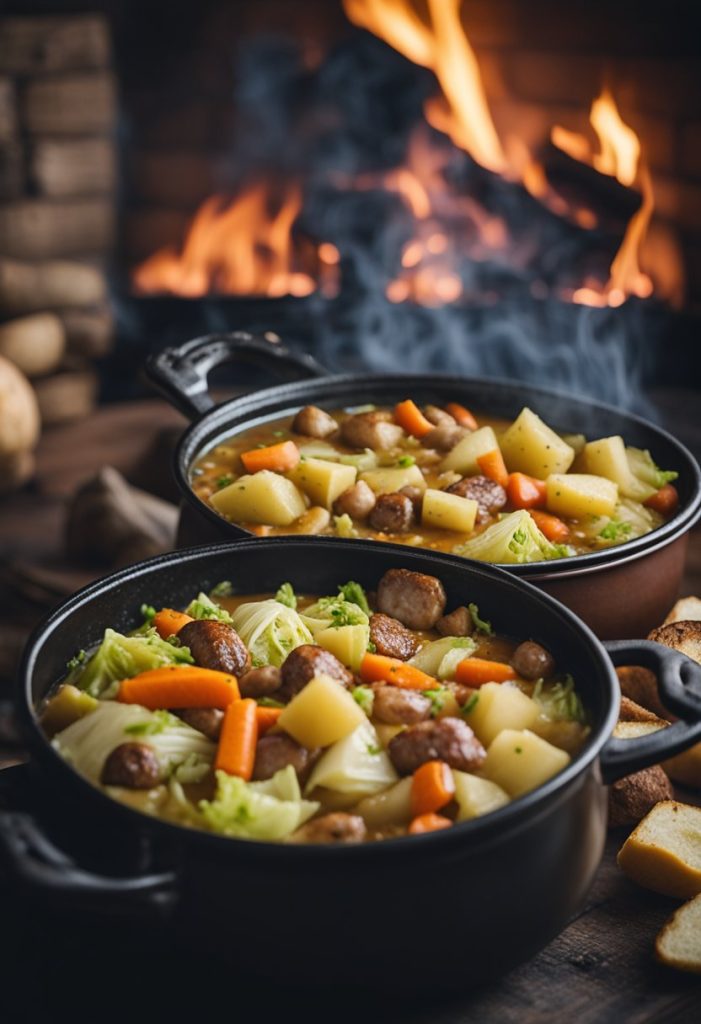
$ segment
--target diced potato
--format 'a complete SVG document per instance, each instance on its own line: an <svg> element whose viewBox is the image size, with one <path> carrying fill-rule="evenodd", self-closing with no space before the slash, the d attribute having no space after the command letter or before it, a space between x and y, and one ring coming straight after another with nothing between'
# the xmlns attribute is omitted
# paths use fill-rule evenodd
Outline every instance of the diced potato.
<svg viewBox="0 0 701 1024"><path fill-rule="evenodd" d="M553 430L528 408L524 408L516 419L500 438L501 450L509 471L520 471L542 480L554 473L564 473L570 468L575 456L574 448L567 443Z"/></svg>
<svg viewBox="0 0 701 1024"><path fill-rule="evenodd" d="M278 473L268 470L262 470L254 474L241 476L233 483L215 492L209 500L215 509L234 522L247 522L286 527L305 512L306 504L303 495L293 482Z"/></svg>
<svg viewBox="0 0 701 1024"><path fill-rule="evenodd" d="M471 532L474 527L479 504L474 500L439 490L430 488L424 493L422 505L422 524L460 532Z"/></svg>
<svg viewBox="0 0 701 1024"><path fill-rule="evenodd" d="M477 695L477 700L473 703L469 712L465 716L465 720L483 745L488 746L503 729L529 729L534 725L540 714L540 706L517 687L491 682L481 686Z"/></svg>
<svg viewBox="0 0 701 1024"><path fill-rule="evenodd" d="M614 512L618 499L618 488L615 483L602 477L589 474L553 474L546 480L547 494L546 503L549 510L558 515L577 518L590 515L601 516L611 516Z"/></svg>
<svg viewBox="0 0 701 1024"><path fill-rule="evenodd" d="M499 447L496 436L492 427L486 426L480 428L469 434L456 444L443 460L440 467L442 472L455 471L463 475L471 475L479 472L477 458Z"/></svg>
<svg viewBox="0 0 701 1024"><path fill-rule="evenodd" d="M638 479L631 471L627 454L623 439L620 435L600 439L587 443L584 450L586 472L607 478L617 484L621 495L641 502L646 500L655 492L655 488Z"/></svg>
<svg viewBox="0 0 701 1024"><path fill-rule="evenodd" d="M395 492L406 486L414 486L423 491L426 487L426 481L419 467L415 464L408 467L389 467L366 471L361 473L359 479L363 480L373 491L377 495Z"/></svg>
<svg viewBox="0 0 701 1024"><path fill-rule="evenodd" d="M337 497L355 483L357 471L354 466L335 463L314 458L308 458L299 462L296 468L288 473L288 478L306 493L315 505L331 508Z"/></svg>
<svg viewBox="0 0 701 1024"><path fill-rule="evenodd" d="M391 788L362 800L354 807L354 812L362 816L368 828L377 829L390 825L406 825L411 819L411 799L412 777L408 776L402 779Z"/></svg>
<svg viewBox="0 0 701 1024"><path fill-rule="evenodd" d="M95 709L98 705L99 701L87 693L70 684L64 684L48 702L41 715L41 724L45 731L50 735L57 733Z"/></svg>
<svg viewBox="0 0 701 1024"><path fill-rule="evenodd" d="M326 628L315 633L315 643L327 650L346 666L357 672L363 657L367 650L369 642L369 626L360 624Z"/></svg>
<svg viewBox="0 0 701 1024"><path fill-rule="evenodd" d="M279 726L306 748L326 747L342 739L367 720L365 714L347 690L337 680L320 673L308 683L283 710L278 719Z"/></svg>
<svg viewBox="0 0 701 1024"><path fill-rule="evenodd" d="M383 723L377 722L375 726L379 741L383 748L386 749L394 736L405 729L406 725L398 724Z"/></svg>
<svg viewBox="0 0 701 1024"><path fill-rule="evenodd" d="M332 745L322 756L316 764L305 788L305 793L311 793L318 787L355 795L359 799L386 789L398 780L398 776L388 756L380 746L376 732L367 718L351 733Z"/></svg>
<svg viewBox="0 0 701 1024"><path fill-rule="evenodd" d="M509 795L499 786L493 782L465 772L453 770L453 776L455 784L455 799L459 807L457 821L468 820L493 811L509 803Z"/></svg>
<svg viewBox="0 0 701 1024"><path fill-rule="evenodd" d="M566 433L560 435L563 441L574 449L576 457L583 452L587 442L585 435L580 433Z"/></svg>
<svg viewBox="0 0 701 1024"><path fill-rule="evenodd" d="M498 785L512 797L518 797L538 787L567 766L571 760L569 755L528 730L502 729L491 744L481 770L484 776Z"/></svg>

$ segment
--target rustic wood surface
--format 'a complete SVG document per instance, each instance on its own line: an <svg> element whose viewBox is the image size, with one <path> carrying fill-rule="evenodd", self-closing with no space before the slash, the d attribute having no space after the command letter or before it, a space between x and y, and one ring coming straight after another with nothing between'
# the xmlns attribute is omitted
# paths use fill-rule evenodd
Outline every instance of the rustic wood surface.
<svg viewBox="0 0 701 1024"><path fill-rule="evenodd" d="M377 1016L365 1010L365 1019L440 1024L476 1022L491 1024L543 1024L571 1018L581 1024L644 1024L651 1023L682 1024L701 1019L701 976L685 975L656 965L653 953L654 936L678 903L647 892L629 882L616 866L615 855L625 836L625 829L610 834L602 863L584 908L564 932L529 963L511 972L497 984L448 1001L415 1002L410 1007L380 1000L376 1005ZM104 464L113 465L139 486L171 499L175 497L167 463L153 454L167 449L174 434L186 424L182 417L158 400L133 405L108 407L86 421L54 429L43 437L38 453L38 476L35 485L0 504L0 557L37 574L37 587L60 594L82 585L99 574L93 569L70 566L62 554L63 505L78 485ZM701 535L695 531L683 593L701 593ZM333 1009L335 1021L357 1019L359 1008L350 1005ZM11 918L0 923L0 939L8 937L8 928L16 927ZM468 923L466 927L466 957L473 940ZM17 759L17 754L5 749L5 764ZM258 1005L258 1020L272 1019ZM196 961L187 968L196 975L199 969ZM694 799L691 793L679 793L682 799ZM0 735L0 765L4 757ZM512 927L519 928L517 911ZM272 1004L279 998L271 991Z"/></svg>

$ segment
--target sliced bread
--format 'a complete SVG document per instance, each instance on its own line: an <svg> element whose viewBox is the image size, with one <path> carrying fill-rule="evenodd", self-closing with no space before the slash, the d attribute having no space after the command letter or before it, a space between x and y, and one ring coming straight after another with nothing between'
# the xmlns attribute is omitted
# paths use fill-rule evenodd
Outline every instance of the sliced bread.
<svg viewBox="0 0 701 1024"><path fill-rule="evenodd" d="M701 620L701 599L694 596L691 596L679 599L669 613L663 624L686 620Z"/></svg>
<svg viewBox="0 0 701 1024"><path fill-rule="evenodd" d="M678 908L657 936L655 946L656 956L660 962L684 971L701 973L701 894Z"/></svg>
<svg viewBox="0 0 701 1024"><path fill-rule="evenodd" d="M660 766L653 766L627 776L615 782L610 786L608 795L609 805L608 825L612 828L636 823L660 801L671 800L675 797L671 782Z"/></svg>
<svg viewBox="0 0 701 1024"><path fill-rule="evenodd" d="M661 718L652 711L649 710L630 698L622 694L619 709L619 723L623 722L627 723L631 722L635 722L656 724L660 727L668 724L667 720Z"/></svg>
<svg viewBox="0 0 701 1024"><path fill-rule="evenodd" d="M622 666L616 670L622 695L639 705L647 709L659 717L664 719L670 716L662 704L659 695L657 679L654 673L648 669L641 666Z"/></svg>
<svg viewBox="0 0 701 1024"><path fill-rule="evenodd" d="M642 886L672 897L688 899L701 893L701 808L669 800L656 804L630 835L617 855L618 864L627 875Z"/></svg>
<svg viewBox="0 0 701 1024"><path fill-rule="evenodd" d="M651 631L648 639L680 651L701 665L701 621L683 620L668 623Z"/></svg>

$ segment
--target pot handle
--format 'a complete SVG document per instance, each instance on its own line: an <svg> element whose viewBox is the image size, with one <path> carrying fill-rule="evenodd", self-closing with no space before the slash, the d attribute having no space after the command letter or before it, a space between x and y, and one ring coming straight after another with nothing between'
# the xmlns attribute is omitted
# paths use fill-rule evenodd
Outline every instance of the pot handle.
<svg viewBox="0 0 701 1024"><path fill-rule="evenodd" d="M682 752L701 740L701 666L680 652L651 641L609 641L604 645L614 665L640 665L653 671L657 676L661 700L665 706L682 720L643 736L627 740L614 737L610 738L599 753L603 781L609 784L629 774L643 769Z"/></svg>
<svg viewBox="0 0 701 1024"><path fill-rule="evenodd" d="M213 407L214 403L208 392L208 375L215 367L227 362L249 362L272 370L287 381L325 376L329 372L308 353L298 353L283 345L275 334L257 335L242 330L226 333L214 333L190 340L177 347L169 347L149 357L145 365L146 374L157 389L161 391L169 402L193 420Z"/></svg>

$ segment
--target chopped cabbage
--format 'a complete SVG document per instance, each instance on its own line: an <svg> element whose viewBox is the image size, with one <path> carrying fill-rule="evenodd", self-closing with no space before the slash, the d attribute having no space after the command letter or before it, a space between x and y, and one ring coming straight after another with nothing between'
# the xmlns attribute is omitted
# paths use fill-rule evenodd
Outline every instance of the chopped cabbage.
<svg viewBox="0 0 701 1024"><path fill-rule="evenodd" d="M429 675L441 680L454 678L455 669L458 663L471 655L477 647L476 642L470 637L455 637L447 636L435 641L428 642L409 660L409 664L413 665Z"/></svg>
<svg viewBox="0 0 701 1024"><path fill-rule="evenodd" d="M614 515L615 521L628 525L629 529L626 534L626 539L631 539L642 536L650 532L662 523L663 519L661 515L653 510L647 508L640 503L631 499L624 498L617 504Z"/></svg>
<svg viewBox="0 0 701 1024"><path fill-rule="evenodd" d="M211 801L200 801L199 808L205 822L213 831L233 837L264 840L282 840L289 836L318 810L319 803L302 799L296 774L292 766L288 765L267 781L247 783L241 779L221 771L216 771L217 787L215 798Z"/></svg>
<svg viewBox="0 0 701 1024"><path fill-rule="evenodd" d="M185 613L195 619L204 619L215 620L230 624L232 623L232 617L230 613L207 595L201 591L196 598L186 608Z"/></svg>
<svg viewBox="0 0 701 1024"><path fill-rule="evenodd" d="M358 602L361 598L354 588L358 588L364 599L364 593L358 584L349 583L339 589L339 595L322 597L302 613L302 619L310 629L314 633L332 626L365 625L369 624L369 617ZM352 599L346 599L345 595L348 590Z"/></svg>
<svg viewBox="0 0 701 1024"><path fill-rule="evenodd" d="M338 461L343 464L355 466L359 473L377 468L378 464L378 456L371 448L365 448L362 453L354 454L346 454L338 456Z"/></svg>
<svg viewBox="0 0 701 1024"><path fill-rule="evenodd" d="M563 681L551 684L546 689L542 679L538 680L535 685L532 698L541 708L545 715L553 721L567 720L586 723L586 715L581 700L575 690L573 677L568 674Z"/></svg>
<svg viewBox="0 0 701 1024"><path fill-rule="evenodd" d="M245 603L237 607L233 615L232 622L251 655L254 666L269 665L280 666L291 650L301 645L313 642L312 635L297 611L273 599Z"/></svg>
<svg viewBox="0 0 701 1024"><path fill-rule="evenodd" d="M340 453L332 445L320 440L309 442L299 446L299 450L301 458L311 458L329 461L339 461Z"/></svg>
<svg viewBox="0 0 701 1024"><path fill-rule="evenodd" d="M658 490L668 483L678 478L678 471L663 471L656 465L649 451L626 446L626 455L631 472L638 478Z"/></svg>
<svg viewBox="0 0 701 1024"><path fill-rule="evenodd" d="M334 527L338 536L344 538L354 538L359 536L358 532L354 526L351 518L346 512L342 515L333 517L334 523Z"/></svg>
<svg viewBox="0 0 701 1024"><path fill-rule="evenodd" d="M305 792L310 793L318 786L360 798L379 792L397 781L398 776L388 756L382 748L377 733L369 721L365 721L349 734L329 747L317 763L306 785Z"/></svg>
<svg viewBox="0 0 701 1024"><path fill-rule="evenodd" d="M527 510L519 510L505 515L497 522L475 537L453 548L453 553L466 557L498 564L514 564L539 561L571 556L575 553L574 549L567 545L551 543L538 528Z"/></svg>
<svg viewBox="0 0 701 1024"><path fill-rule="evenodd" d="M345 600L355 604L364 612L370 616L370 608L365 591L361 585L354 581L348 581L347 583L339 587L339 595Z"/></svg>
<svg viewBox="0 0 701 1024"><path fill-rule="evenodd" d="M297 607L297 598L291 583L287 582L281 585L275 595L275 600L282 604L294 609Z"/></svg>
<svg viewBox="0 0 701 1024"><path fill-rule="evenodd" d="M187 647L174 645L162 639L151 626L141 635L125 636L110 628L106 629L102 643L84 665L78 664L66 680L95 697L105 697L112 685L145 671L172 664L193 664L193 659Z"/></svg>

